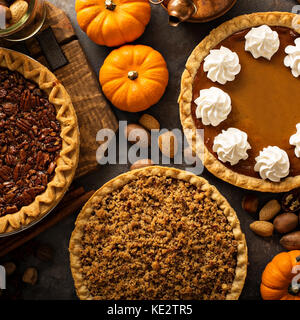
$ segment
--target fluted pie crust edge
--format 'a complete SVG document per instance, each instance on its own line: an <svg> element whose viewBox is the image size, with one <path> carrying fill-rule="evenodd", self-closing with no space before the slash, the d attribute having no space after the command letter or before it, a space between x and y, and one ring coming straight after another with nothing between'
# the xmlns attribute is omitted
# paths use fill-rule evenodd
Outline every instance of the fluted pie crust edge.
<svg viewBox="0 0 300 320"><path fill-rule="evenodd" d="M198 44L191 54L186 63L185 69L182 75L181 82L181 91L178 100L180 112L180 117L182 126L191 147L196 154L200 157L208 171L224 181L245 189L254 190L264 192L271 192L276 193L289 191L300 186L300 176L288 177L278 183L273 182L240 174L228 168L219 161L207 148L200 137L196 135L196 128L191 111L191 105L193 93L193 85L194 79L201 64L205 57L209 54L210 50L217 46L219 43L231 35L245 29L262 25L277 26L287 27L292 29L292 25L293 20L296 16L296 14L284 12L263 12L239 16L222 24L211 32L207 37ZM297 28L296 32L300 32ZM200 150L203 150L201 154Z"/></svg>
<svg viewBox="0 0 300 320"><path fill-rule="evenodd" d="M55 76L55 75L40 63L20 53L4 48L0 48L0 67L6 68L12 71L17 71L27 79L37 83L40 89L47 93L49 102L55 106L57 114L56 117L61 126L62 149L57 160L57 165L53 179L47 185L46 190L35 198L34 202L27 206L22 207L18 212L0 217L0 235L9 234L14 231L20 230L41 218L57 205L67 190L73 180L78 163L79 155L79 129L76 114L70 97L64 87Z"/></svg>
<svg viewBox="0 0 300 320"><path fill-rule="evenodd" d="M208 181L191 173L174 168L155 166L134 170L120 175L106 183L97 191L94 194L85 205L78 216L75 224L75 228L71 236L69 245L70 259L70 265L77 294L81 300L92 300L93 298L86 285L83 276L80 271L81 266L80 259L80 255L82 248L81 243L81 239L83 235L85 225L94 210L94 207L100 202L102 198L129 183L146 175L166 176L185 181L199 188L203 191L208 192L212 200L217 202L218 206L224 213L231 227L235 239L238 243L237 250L237 264L235 272L235 277L232 286L231 292L226 296L226 300L237 300L242 292L247 273L247 266L248 260L247 247L245 237L240 227L240 223L236 213L226 200L215 187L209 184Z"/></svg>

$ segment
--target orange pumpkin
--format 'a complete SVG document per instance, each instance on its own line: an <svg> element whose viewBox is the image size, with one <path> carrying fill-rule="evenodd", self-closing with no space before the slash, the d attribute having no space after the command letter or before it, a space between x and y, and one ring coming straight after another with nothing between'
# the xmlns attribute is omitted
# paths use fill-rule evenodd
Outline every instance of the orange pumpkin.
<svg viewBox="0 0 300 320"><path fill-rule="evenodd" d="M100 70L99 78L102 89L106 97L111 101L113 105L122 110L130 112L136 112L145 110L159 101L163 94L168 83L169 74L165 60L159 52L148 46L142 45L127 45L114 50L107 56Z"/></svg>
<svg viewBox="0 0 300 320"><path fill-rule="evenodd" d="M149 23L151 15L151 8L148 0L76 0L75 7L77 14L77 20L82 30L88 35L91 40L100 45L113 46L118 46L128 42L132 42L142 35L147 24Z"/></svg>
<svg viewBox="0 0 300 320"><path fill-rule="evenodd" d="M265 300L300 300L300 250L293 250L295 251L283 252L275 256L271 262L267 265L263 273L262 278L261 288L260 289L262 298Z"/></svg>

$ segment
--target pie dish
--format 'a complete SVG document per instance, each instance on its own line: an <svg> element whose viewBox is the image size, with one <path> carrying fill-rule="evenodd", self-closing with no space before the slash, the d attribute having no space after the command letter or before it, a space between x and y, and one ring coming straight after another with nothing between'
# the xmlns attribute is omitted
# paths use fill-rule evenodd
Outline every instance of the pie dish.
<svg viewBox="0 0 300 320"><path fill-rule="evenodd" d="M52 209L60 201L73 179L78 162L79 154L79 133L75 111L70 98L63 86L49 70L36 61L24 55L11 50L0 48L0 165L0 237L23 229L37 221Z"/></svg>
<svg viewBox="0 0 300 320"><path fill-rule="evenodd" d="M220 179L242 188L265 192L285 192L300 186L300 159L295 154L295 147L290 144L289 139L296 131L296 125L300 118L300 111L298 103L300 99L300 77L296 77L284 63L288 46L292 46L299 35L299 20L296 24L297 15L283 12L265 12L240 16L222 24L211 32L194 50L188 59L182 76L179 100L181 122L187 138L193 149L200 157L208 170ZM232 104L232 111L228 110L221 123L204 125L203 120L196 116L196 105L195 101L199 96L199 90L212 88L221 89L230 96ZM241 67L241 71L237 70L234 79L224 84L212 81L204 69L205 61L213 49L226 50L222 46L237 54ZM236 128L245 133L248 138L247 155L237 163L232 163L221 161L214 145L216 137L229 128ZM271 58L257 57L245 50L246 36L253 28L258 28L262 26L269 27L278 34L280 42L276 52ZM274 146L282 151L289 160L289 172L276 182L265 177L256 168L257 158L267 146ZM199 139L196 132L197 129L204 129L204 138Z"/></svg>
<svg viewBox="0 0 300 320"><path fill-rule="evenodd" d="M239 221L235 212L221 194L204 179L185 171L166 167L152 166L131 171L114 178L99 189L86 204L79 215L69 245L71 269L78 297L84 300L105 299L124 300L207 299L233 300L238 299L243 288L247 270L247 249L245 237L241 230Z"/></svg>

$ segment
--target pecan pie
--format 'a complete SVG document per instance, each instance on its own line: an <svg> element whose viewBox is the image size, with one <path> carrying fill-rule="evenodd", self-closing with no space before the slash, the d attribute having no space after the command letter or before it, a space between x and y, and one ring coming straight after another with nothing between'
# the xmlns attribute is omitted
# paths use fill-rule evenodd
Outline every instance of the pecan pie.
<svg viewBox="0 0 300 320"><path fill-rule="evenodd" d="M150 299L154 300L179 299L198 299L213 300L238 299L243 287L247 269L247 250L245 238L241 231L238 219L234 211L220 193L204 179L184 171L172 168L155 167L136 170L120 175L100 188L88 202L78 217L70 242L70 254L71 268L78 296L82 299Z"/></svg>
<svg viewBox="0 0 300 320"><path fill-rule="evenodd" d="M299 26L300 16L291 13L279 12L266 12L240 16L224 23L212 31L193 51L186 64L181 83L181 92L179 98L181 123L195 152L204 149L203 163L208 170L223 180L243 188L267 192L284 192L300 186L300 160L299 156L300 138L300 111L299 107L300 93L300 78L297 71L300 67L300 43ZM196 129L204 129L204 139L197 139ZM209 115L209 109L217 111Z"/></svg>
<svg viewBox="0 0 300 320"><path fill-rule="evenodd" d="M21 54L1 48L0 53L0 234L6 234L21 229L39 219L57 204L70 184L74 175L78 160L79 136L76 115L68 95L63 87L51 72L37 62Z"/></svg>

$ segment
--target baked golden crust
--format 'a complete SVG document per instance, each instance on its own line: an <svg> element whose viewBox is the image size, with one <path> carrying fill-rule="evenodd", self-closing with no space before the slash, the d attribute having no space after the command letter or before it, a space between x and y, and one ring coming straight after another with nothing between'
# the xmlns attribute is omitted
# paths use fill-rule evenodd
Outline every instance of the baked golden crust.
<svg viewBox="0 0 300 320"><path fill-rule="evenodd" d="M180 109L180 116L183 129L192 148L199 156L208 170L220 179L242 188L264 192L286 192L300 186L300 176L289 177L277 183L240 174L231 170L225 166L212 154L209 151L201 139L196 138L196 127L191 112L192 93L194 78L204 58L209 54L210 50L218 45L222 41L231 35L245 29L265 24L271 26L279 26L293 28L297 15L291 13L279 12L265 12L263 13L255 13L247 15L242 15L224 23L215 29L202 41L197 45L188 59L181 80L181 92L178 100ZM204 150L203 154L200 154L200 150ZM299 32L298 29L294 31Z"/></svg>
<svg viewBox="0 0 300 320"><path fill-rule="evenodd" d="M27 79L37 83L42 90L48 94L49 98L49 102L55 106L57 113L56 117L61 126L62 149L58 158L54 177L48 184L45 192L37 196L34 201L30 205L22 207L18 212L0 217L0 235L8 234L14 231L21 229L38 220L56 206L67 190L73 179L79 159L79 132L76 114L69 96L62 84L57 79L53 73L36 61L20 53L4 48L0 48L0 67L6 68L12 71L17 71Z"/></svg>
<svg viewBox="0 0 300 320"><path fill-rule="evenodd" d="M85 283L84 278L80 271L81 265L80 258L80 254L82 250L81 240L84 233L84 228L95 208L105 196L120 188L134 180L138 179L145 176L162 176L175 178L189 183L208 193L213 201L216 201L218 206L224 213L232 229L234 238L237 242L237 263L235 272L235 276L230 293L225 298L231 300L238 299L243 288L247 272L247 249L245 237L241 230L239 221L235 212L223 196L218 192L216 188L212 186L204 179L188 172L173 168L154 166L150 167L134 170L121 175L111 180L101 187L91 198L86 204L78 216L76 221L75 228L71 236L69 248L70 254L70 261L71 269L78 297L84 300L89 300L94 298L90 293L88 288Z"/></svg>

